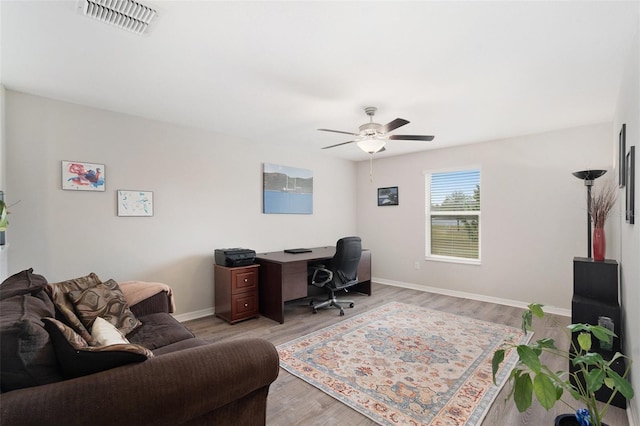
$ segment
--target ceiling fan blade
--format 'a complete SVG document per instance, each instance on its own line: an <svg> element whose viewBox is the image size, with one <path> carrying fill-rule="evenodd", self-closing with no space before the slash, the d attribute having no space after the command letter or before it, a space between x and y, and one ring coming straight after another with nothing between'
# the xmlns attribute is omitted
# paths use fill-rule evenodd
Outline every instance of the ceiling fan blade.
<svg viewBox="0 0 640 426"><path fill-rule="evenodd" d="M358 142L354 140L353 141L349 141L337 144L324 147L321 149L326 149L336 147L343 145L345 145L351 143Z"/></svg>
<svg viewBox="0 0 640 426"><path fill-rule="evenodd" d="M400 118L396 118L390 122L380 128L379 131L382 133L387 133L409 123L409 121Z"/></svg>
<svg viewBox="0 0 640 426"><path fill-rule="evenodd" d="M322 131L338 133L352 135L357 136L360 134L356 133L343 131L327 129L322 128L316 130Z"/></svg>
<svg viewBox="0 0 640 426"><path fill-rule="evenodd" d="M387 139L394 140L404 140L423 141L432 141L434 138L434 136L420 135L390 135Z"/></svg>

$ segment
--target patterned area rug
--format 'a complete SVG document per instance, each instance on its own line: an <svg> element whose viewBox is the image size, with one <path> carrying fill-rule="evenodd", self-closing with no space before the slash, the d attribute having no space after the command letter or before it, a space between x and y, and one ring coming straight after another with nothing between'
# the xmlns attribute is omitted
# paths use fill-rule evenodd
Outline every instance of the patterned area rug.
<svg viewBox="0 0 640 426"><path fill-rule="evenodd" d="M492 353L504 342L527 342L529 337L519 329L396 302L392 302L374 310L346 319L334 325L278 346L281 367L380 424L387 425L479 425L508 376L516 360L515 354L507 354L505 363L499 374L499 387L493 386L491 368Z"/></svg>

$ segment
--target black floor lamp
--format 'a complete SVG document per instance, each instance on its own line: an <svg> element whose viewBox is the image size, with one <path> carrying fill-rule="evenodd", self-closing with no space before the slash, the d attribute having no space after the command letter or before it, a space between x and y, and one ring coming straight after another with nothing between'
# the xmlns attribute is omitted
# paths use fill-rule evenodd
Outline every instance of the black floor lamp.
<svg viewBox="0 0 640 426"><path fill-rule="evenodd" d="M576 177L580 179L584 180L584 183L587 188L587 224L588 238L587 242L588 250L588 258L592 258L591 225L591 216L590 212L591 208L591 188L593 185L593 181L606 173L606 170L582 170L584 171L573 172L572 174Z"/></svg>

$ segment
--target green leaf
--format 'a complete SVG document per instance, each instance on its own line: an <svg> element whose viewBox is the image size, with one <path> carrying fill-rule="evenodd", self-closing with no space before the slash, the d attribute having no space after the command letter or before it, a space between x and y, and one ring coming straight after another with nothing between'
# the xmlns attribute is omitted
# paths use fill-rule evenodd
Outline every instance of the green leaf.
<svg viewBox="0 0 640 426"><path fill-rule="evenodd" d="M582 323L578 323L574 324L571 324L566 327L573 333L581 331L590 331L590 325Z"/></svg>
<svg viewBox="0 0 640 426"><path fill-rule="evenodd" d="M521 329L522 327L523 332L532 331L533 331L532 322L532 312L530 311L524 311L522 315L522 324Z"/></svg>
<svg viewBox="0 0 640 426"><path fill-rule="evenodd" d="M496 375L500 365L504 360L505 354L505 350L501 349L495 351L493 356L492 363L492 369L493 383L497 385L496 380Z"/></svg>
<svg viewBox="0 0 640 426"><path fill-rule="evenodd" d="M543 307L544 305L536 303L531 303L533 304L528 305L528 308L530 312L531 312L539 318L543 318L544 314Z"/></svg>
<svg viewBox="0 0 640 426"><path fill-rule="evenodd" d="M603 358L599 353L589 352L585 354L580 356L576 356L572 361L573 365L577 365L584 364L590 366L601 366L605 364Z"/></svg>
<svg viewBox="0 0 640 426"><path fill-rule="evenodd" d="M517 352L519 356L520 360L524 364L537 374L540 370L541 366L538 354L530 347L526 345L518 345L517 348Z"/></svg>
<svg viewBox="0 0 640 426"><path fill-rule="evenodd" d="M540 347L543 348L549 348L554 349L556 348L554 339L548 338L542 338L544 339L537 340L536 344Z"/></svg>
<svg viewBox="0 0 640 426"><path fill-rule="evenodd" d="M580 348L585 351L589 351L591 349L592 343L591 338L591 334L586 332L583 332L579 334L577 339L579 344Z"/></svg>
<svg viewBox="0 0 640 426"><path fill-rule="evenodd" d="M537 374L534 379L533 386L534 391L538 400L543 407L547 410L553 407L557 399L556 398L557 395L556 388L552 382L547 375L543 374Z"/></svg>
<svg viewBox="0 0 640 426"><path fill-rule="evenodd" d="M605 343L609 343L611 342L613 337L616 337L616 334L610 330L606 328L599 326L593 326L591 330L591 331L596 338L600 341Z"/></svg>
<svg viewBox="0 0 640 426"><path fill-rule="evenodd" d="M515 381L514 388L514 400L519 411L520 412L524 412L531 406L532 400L533 386L529 374L524 374L518 376Z"/></svg>
<svg viewBox="0 0 640 426"><path fill-rule="evenodd" d="M607 376L613 380L614 384L614 388L620 392L626 399L630 399L634 397L634 392L632 387L628 381L619 375L619 374L612 370L607 370Z"/></svg>
<svg viewBox="0 0 640 426"><path fill-rule="evenodd" d="M604 382L606 376L605 371L599 368L594 368L587 374L586 379L587 390L589 393L598 391L602 386Z"/></svg>

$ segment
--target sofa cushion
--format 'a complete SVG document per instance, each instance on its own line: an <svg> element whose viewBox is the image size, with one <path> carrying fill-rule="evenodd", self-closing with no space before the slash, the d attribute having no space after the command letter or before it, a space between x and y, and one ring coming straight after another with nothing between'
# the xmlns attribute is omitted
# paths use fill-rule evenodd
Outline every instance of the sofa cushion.
<svg viewBox="0 0 640 426"><path fill-rule="evenodd" d="M142 324L134 315L131 311L123 294L118 285L115 281L111 279L105 282L83 290L70 291L67 296L73 304L75 310L82 323L87 330L91 329L96 318L100 317L106 320L115 326L125 336Z"/></svg>
<svg viewBox="0 0 640 426"><path fill-rule="evenodd" d="M105 346L89 346L81 336L65 324L53 318L44 318L45 326L52 338L58 361L63 374L67 379L91 374L135 362L142 362L154 356L152 352L139 345L133 344L117 344Z"/></svg>
<svg viewBox="0 0 640 426"><path fill-rule="evenodd" d="M57 364L53 346L40 318L54 315L55 309L52 303L48 298L44 300L29 294L22 294L0 300L0 349L1 353L0 374L0 387L3 392L32 386L36 386L56 382L62 380Z"/></svg>
<svg viewBox="0 0 640 426"><path fill-rule="evenodd" d="M99 285L101 281L96 274L92 272L86 276L80 277L73 279L55 283L48 283L47 290L60 313L71 327L87 342L91 342L91 337L89 332L76 315L72 302L68 299L67 294L71 291L82 290Z"/></svg>
<svg viewBox="0 0 640 426"><path fill-rule="evenodd" d="M30 294L42 299L45 296L41 294L47 283L46 279L41 275L33 274L33 269L31 268L15 274L8 278L0 284L0 301L14 296L21 295Z"/></svg>
<svg viewBox="0 0 640 426"><path fill-rule="evenodd" d="M138 344L152 350L172 344L186 339L190 339L195 337L191 332L173 317L169 314L165 313L156 313L141 317L140 319L144 324L126 337L132 343Z"/></svg>

